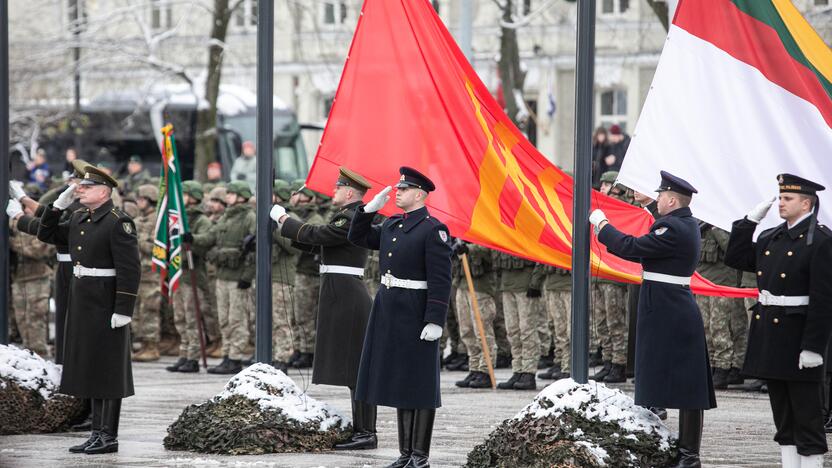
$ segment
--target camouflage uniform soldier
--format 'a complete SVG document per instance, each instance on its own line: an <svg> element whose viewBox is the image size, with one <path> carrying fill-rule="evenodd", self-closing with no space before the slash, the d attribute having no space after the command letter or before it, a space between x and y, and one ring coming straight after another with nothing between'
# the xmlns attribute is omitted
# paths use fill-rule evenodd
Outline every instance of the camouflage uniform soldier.
<svg viewBox="0 0 832 468"><path fill-rule="evenodd" d="M46 359L50 355L47 343L48 331L48 306L50 294L50 278L52 273L47 260L56 253L53 247L40 241L36 237L24 233L18 230L16 220L23 214L21 210L14 217L10 215L10 248L15 254L16 264L12 265L13 277L11 286L12 296L12 307L23 346Z"/></svg>
<svg viewBox="0 0 832 468"><path fill-rule="evenodd" d="M469 356L465 345L460 338L459 324L457 318L456 295L460 281L460 276L462 269L460 259L456 256L452 256L451 261L452 275L451 294L449 300L449 308L443 333L440 339L440 350L443 350L450 345L451 353L441 361L442 365L448 370L455 371L469 371Z"/></svg>
<svg viewBox="0 0 832 468"><path fill-rule="evenodd" d="M181 283L174 295L174 317L176 329L180 337L179 358L172 366L165 367L167 371L190 373L199 372L200 345L199 326L196 315L197 300L200 310L200 316L209 307L207 290L208 280L204 259L205 251L197 249L191 249L191 255L193 262L193 272L188 271L188 262L182 270ZM200 183L195 181L185 181L182 186L187 218L191 234L200 234L208 232L212 228L212 223L200 207L204 195ZM194 295L194 287L192 276L196 278L196 299Z"/></svg>
<svg viewBox="0 0 832 468"><path fill-rule="evenodd" d="M152 253L155 237L156 212L155 207L158 197L158 187L151 185L143 185L138 188L136 200L141 214L135 221L139 249L141 257L142 275L131 328L134 336L141 343L141 347L132 357L133 361L145 362L158 360L160 356L159 349L161 310L163 300L158 275L152 273Z"/></svg>
<svg viewBox="0 0 832 468"><path fill-rule="evenodd" d="M272 285L273 357L272 366L283 371L284 373L288 371L288 362L292 355L294 343L292 326L294 322L293 309L294 291L297 263L300 252L297 248L293 247L290 240L282 236L276 231L273 236L272 263ZM274 198L273 203L286 203L291 197L291 186L286 182L278 179L274 185ZM288 213L292 218L297 216L293 213Z"/></svg>
<svg viewBox="0 0 832 468"><path fill-rule="evenodd" d="M367 264L365 268L365 272L364 281L371 298L374 298L379 288L381 279L381 274L379 266L379 260L378 251L370 250L368 256ZM379 224L383 223L386 217L380 214L377 214L373 221L373 224Z"/></svg>
<svg viewBox="0 0 832 468"><path fill-rule="evenodd" d="M207 275L207 280L206 289L208 293L208 304L203 311L203 315L208 339L211 344L206 351L209 357L217 358L223 356L223 350L222 341L217 313L217 302L216 293L214 287L217 277L217 269L216 264L206 259L205 263ZM219 221L225 211L226 205L225 199L227 194L224 186L220 185L212 188L208 193L206 203L208 219L214 224Z"/></svg>
<svg viewBox="0 0 832 468"><path fill-rule="evenodd" d="M554 339L555 353L558 358L552 367L539 374L537 378L557 380L570 377L571 337L571 317L572 303L571 299L572 287L572 278L570 270L544 265L538 265L546 274L543 296L549 316L555 327Z"/></svg>
<svg viewBox="0 0 832 468"><path fill-rule="evenodd" d="M481 334L475 320L466 278L463 268L459 268L459 283L456 293L456 313L459 326L460 337L468 351L469 359L468 363L470 372L463 380L456 382L456 386L466 388L491 388L491 381L488 372L488 362L482 348ZM469 266L484 331L485 340L492 363L496 356L496 344L493 331L493 322L496 314L494 275L491 268L492 256L490 249L473 244L467 245L463 242L459 241L453 245L455 254L460 255L467 253Z"/></svg>
<svg viewBox="0 0 832 468"><path fill-rule="evenodd" d="M747 328L748 321L743 299L697 295L696 300L702 314L708 347L713 369L713 388L726 389L729 383L741 383L740 370L744 360ZM742 279L741 272L725 265L724 258L730 234L722 229L703 223L701 227L702 247L700 253L700 262L697 271L707 279L718 285L727 286L740 286Z"/></svg>
<svg viewBox="0 0 832 468"><path fill-rule="evenodd" d="M495 296L496 316L493 324L497 349L497 356L495 360L495 368L506 368L510 366L512 361L511 349L507 334L503 309L501 284L501 271L498 264L491 264L494 271L496 288Z"/></svg>
<svg viewBox="0 0 832 468"><path fill-rule="evenodd" d="M233 181L227 188L226 203L228 207L218 222L214 224L208 232L203 234L184 233L183 238L197 249L210 249L205 258L217 264L216 293L224 359L220 365L208 369L208 373L221 374L235 374L242 370L242 360L247 358L246 351L249 341L249 310L252 301L251 287L255 272L253 256L244 249L244 239L256 233L256 222L254 210L248 202L252 195L249 185L244 181Z"/></svg>
<svg viewBox="0 0 832 468"><path fill-rule="evenodd" d="M539 301L540 289L542 285L543 275L535 272L535 263L518 257L495 252L496 257L493 261L498 262L502 271L501 286L506 327L513 357L512 362L513 375L508 381L500 383L497 387L501 389L529 390L536 389L535 374L539 357L540 348L538 326L541 310L533 301Z"/></svg>
<svg viewBox="0 0 832 468"><path fill-rule="evenodd" d="M319 248L315 247L301 249L302 253L298 256L295 280L295 301L294 322L292 331L294 352L288 363L291 367L302 368L308 368L312 366L314 354L316 333L316 317L320 287L320 270ZM304 180L297 180L292 183L293 193L290 204L295 207L295 212L301 220L308 224L326 224L326 219L322 216L320 207L315 202L315 193L303 186Z"/></svg>

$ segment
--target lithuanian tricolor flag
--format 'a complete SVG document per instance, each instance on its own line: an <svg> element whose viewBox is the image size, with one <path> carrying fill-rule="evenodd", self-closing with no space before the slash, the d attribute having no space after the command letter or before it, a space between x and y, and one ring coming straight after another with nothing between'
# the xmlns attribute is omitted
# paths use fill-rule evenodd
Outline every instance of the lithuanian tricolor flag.
<svg viewBox="0 0 832 468"><path fill-rule="evenodd" d="M429 3L424 0L365 0L324 134L306 184L312 189L329 193L342 165L363 174L374 186L367 199L388 185L396 185L399 166L411 166L427 174L438 187L427 199L430 212L448 225L453 236L543 263L571 269L573 180L538 151L511 122L474 71ZM596 193L592 207L603 209L615 226L633 234L645 234L654 220L646 211ZM617 258L596 241L592 241L592 275L628 282L640 282L640 265ZM701 294L747 296L749 291L717 287L697 276L691 286ZM395 213L393 202L382 213Z"/></svg>
<svg viewBox="0 0 832 468"><path fill-rule="evenodd" d="M832 51L789 0L683 0L679 5L620 175L622 182L639 190L652 189L658 181L654 168L661 167L690 181L699 191L692 207L695 216L726 229L760 201L773 197L777 192L776 175L785 171L832 187ZM820 222L832 220L832 191L821 192ZM772 209L762 228L781 223L776 210Z"/></svg>

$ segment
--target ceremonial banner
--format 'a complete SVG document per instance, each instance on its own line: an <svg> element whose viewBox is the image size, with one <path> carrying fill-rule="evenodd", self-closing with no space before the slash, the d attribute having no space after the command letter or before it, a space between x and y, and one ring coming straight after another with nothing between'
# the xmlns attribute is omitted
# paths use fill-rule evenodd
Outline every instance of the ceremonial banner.
<svg viewBox="0 0 832 468"><path fill-rule="evenodd" d="M181 234L188 231L187 217L183 200L181 176L172 125L168 124L162 130L164 137L162 148L162 163L159 201L157 205L157 215L153 253L153 270L160 272L162 294L171 300L178 286L181 274L182 260L182 241Z"/></svg>
<svg viewBox="0 0 832 468"><path fill-rule="evenodd" d="M364 175L374 185L367 199L386 186L397 183L399 166L407 165L425 173L439 188L426 200L431 211L448 225L453 235L484 246L564 268L571 268L573 179L550 162L513 125L474 71L429 3L423 0L367 0L363 7L327 125L306 185L315 190L330 193L341 164ZM653 221L646 211L595 192L592 207L603 209L612 223L624 231L644 235ZM613 256L593 238L591 259L593 275L628 282L640 282L640 265ZM738 296L749 295L749 291L717 287L696 276L692 288L701 293ZM382 212L388 215L396 210L392 202Z"/></svg>
<svg viewBox="0 0 832 468"><path fill-rule="evenodd" d="M726 230L758 203L778 195L777 174L787 172L818 182L832 189L832 78L832 52L789 0L682 0L679 5L653 81L621 170L619 180L638 191L652 190L659 184L658 169L662 168L691 182L700 192L693 199L692 210L697 217ZM832 190L820 191L820 223L832 221ZM758 230L781 223L776 204Z"/></svg>

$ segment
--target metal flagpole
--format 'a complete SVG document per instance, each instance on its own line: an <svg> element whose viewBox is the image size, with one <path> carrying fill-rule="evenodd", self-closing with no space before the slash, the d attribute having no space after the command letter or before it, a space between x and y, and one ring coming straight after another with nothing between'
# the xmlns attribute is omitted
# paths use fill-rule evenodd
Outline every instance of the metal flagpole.
<svg viewBox="0 0 832 468"><path fill-rule="evenodd" d="M257 151L256 220L257 224L256 239L256 306L255 357L257 362L271 363L272 357L272 322L271 257L272 239L271 232L272 222L269 216L272 203L273 176L273 79L274 21L274 4L270 0L258 3L257 47Z"/></svg>
<svg viewBox="0 0 832 468"><path fill-rule="evenodd" d="M8 2L0 1L0 202L2 209L0 228L0 251L2 255L0 262L0 344L8 344L9 282L9 254L10 248L8 224L8 219L5 210L8 200L8 188L10 175L9 126L9 39Z"/></svg>
<svg viewBox="0 0 832 468"><path fill-rule="evenodd" d="M595 0L578 0L577 44L576 61L576 87L574 171L572 284L573 288L571 350L572 377L579 383L586 383L588 379L589 312L590 244L590 236L588 218L590 206L591 174L591 139L593 119L594 45L595 11Z"/></svg>

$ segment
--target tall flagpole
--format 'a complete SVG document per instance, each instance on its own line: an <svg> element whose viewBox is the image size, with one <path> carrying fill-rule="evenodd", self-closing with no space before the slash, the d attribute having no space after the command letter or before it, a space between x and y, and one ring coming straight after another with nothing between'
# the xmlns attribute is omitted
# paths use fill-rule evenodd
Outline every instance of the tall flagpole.
<svg viewBox="0 0 832 468"><path fill-rule="evenodd" d="M589 313L589 282L590 238L588 218L590 206L591 174L591 139L593 120L594 48L595 0L578 0L577 5L578 10L576 66L576 85L574 175L572 277L573 294L572 307L571 360L572 376L579 383L586 383L588 379Z"/></svg>
<svg viewBox="0 0 832 468"><path fill-rule="evenodd" d="M9 134L9 48L8 35L9 31L8 2L0 1L0 201L2 211L0 215L0 250L3 254L0 260L0 344L8 344L9 282L9 260L10 254L9 231L7 227L8 218L5 211L8 200L8 187L10 175Z"/></svg>

